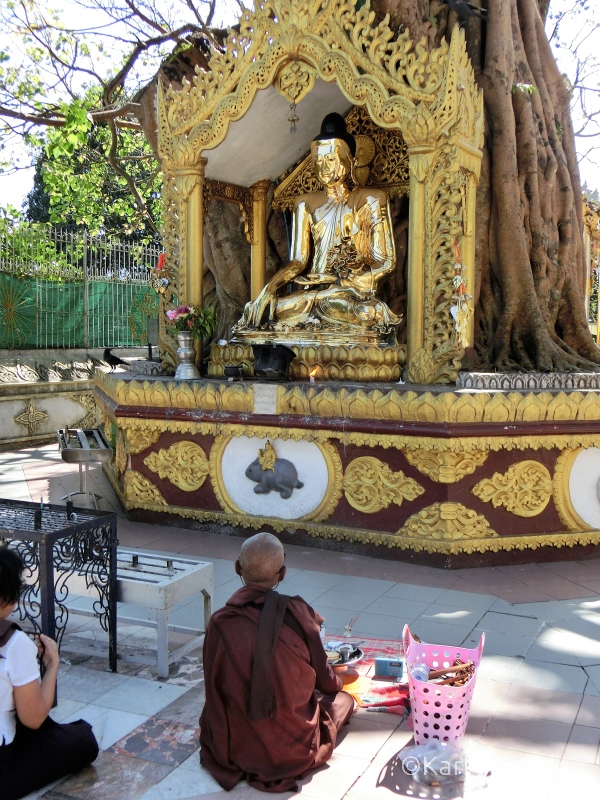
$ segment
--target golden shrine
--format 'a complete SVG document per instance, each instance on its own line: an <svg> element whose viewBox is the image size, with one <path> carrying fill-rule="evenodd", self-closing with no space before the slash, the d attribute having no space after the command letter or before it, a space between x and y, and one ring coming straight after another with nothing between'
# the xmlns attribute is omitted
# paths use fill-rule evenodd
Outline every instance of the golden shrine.
<svg viewBox="0 0 600 800"><path fill-rule="evenodd" d="M96 392L107 436L116 450L108 473L130 516L181 524L181 519L254 529L271 528L286 541L328 540L340 548L449 566L560 558L565 547L580 558L600 543L600 450L594 446L600 426L599 376L479 375L459 372L466 349L472 346L475 242L475 198L483 137L483 106L460 30L433 52L404 33L396 37L385 20L377 24L369 5L333 0L264 0L242 15L238 32L230 31L223 50L181 90L159 84L157 114L159 148L164 171L166 279L165 308L180 302L203 305L204 218L215 197L239 205L251 250L250 327L211 347L208 377L188 382L160 376L142 382L131 374L98 374ZM304 202L312 219L327 200L309 205L323 180L313 144L325 113L340 114L356 146L354 154L337 149L352 162L342 200L358 196L347 231L362 231L361 204L370 197L372 232L385 214L385 197L409 198L405 336L394 336L395 312L363 336L321 327L325 313L314 323L313 303L332 298L321 287L334 284L346 320L351 281L380 264L373 241L343 273L324 258L318 271L305 253L294 261L291 296L266 279L267 197L274 183L271 208L296 210L296 223L308 226L296 209ZM276 384L253 377L253 342L287 341L295 354L287 379ZM358 297L360 309L378 322L384 304L371 289ZM230 382L223 377L226 366L241 366L244 380ZM161 342L164 352L176 354L162 315ZM310 311L302 317L297 310L305 300ZM292 305L292 324L283 324Z"/></svg>

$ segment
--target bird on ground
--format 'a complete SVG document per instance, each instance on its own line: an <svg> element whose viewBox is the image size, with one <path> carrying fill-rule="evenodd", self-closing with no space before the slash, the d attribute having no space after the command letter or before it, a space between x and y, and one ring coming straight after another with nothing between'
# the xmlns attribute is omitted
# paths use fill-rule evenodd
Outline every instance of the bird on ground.
<svg viewBox="0 0 600 800"><path fill-rule="evenodd" d="M106 348L104 351L103 360L109 364L111 368L111 372L119 365L130 366L129 362L125 361L112 353L110 348Z"/></svg>
<svg viewBox="0 0 600 800"><path fill-rule="evenodd" d="M445 0L450 9L456 12L461 19L465 20L470 17L475 16L483 19L487 19L487 10L476 5L468 0Z"/></svg>

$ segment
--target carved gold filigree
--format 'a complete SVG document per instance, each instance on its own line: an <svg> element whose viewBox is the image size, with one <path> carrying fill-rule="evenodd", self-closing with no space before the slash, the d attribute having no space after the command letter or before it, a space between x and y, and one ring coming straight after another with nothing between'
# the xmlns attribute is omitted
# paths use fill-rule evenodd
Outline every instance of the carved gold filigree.
<svg viewBox="0 0 600 800"><path fill-rule="evenodd" d="M332 443L325 441L315 441L324 458L327 467L328 481L326 492L319 506L305 516L301 518L303 523L309 520L322 521L328 518L333 513L339 502L342 492L343 472L341 460L336 448ZM245 433L235 431L233 435L217 435L215 439L209 455L209 473L215 495L222 509L229 513L245 516L245 514L231 498L225 486L222 471L222 460L224 451L233 436L245 435L252 436L263 436L258 427L251 432ZM304 439L311 440L305 434ZM290 525L289 519L285 524Z"/></svg>
<svg viewBox="0 0 600 800"><path fill-rule="evenodd" d="M71 396L71 399L83 406L86 411L85 416L76 424L83 429L95 427L96 423L96 404L92 393L87 393L85 394L75 394Z"/></svg>
<svg viewBox="0 0 600 800"><path fill-rule="evenodd" d="M121 429L117 429L115 447L114 462L116 477L119 478L125 473L128 461L128 457L125 440L125 433Z"/></svg>
<svg viewBox="0 0 600 800"><path fill-rule="evenodd" d="M137 454L150 447L159 439L162 433L161 429L155 430L136 430L126 429L126 452L132 454Z"/></svg>
<svg viewBox="0 0 600 800"><path fill-rule="evenodd" d="M374 123L364 106L356 106L349 111L345 118L348 130L355 138L357 144L355 175L358 184L383 189L392 197L409 194L409 162L407 150L401 131L382 128ZM296 199L299 195L319 190L321 186L316 176L311 155L307 153L299 164L281 176L274 193L273 208L284 210L293 208ZM351 180L350 187L355 186Z"/></svg>
<svg viewBox="0 0 600 800"><path fill-rule="evenodd" d="M553 500L559 517L561 521L569 531L590 531L594 529L583 520L575 510L571 498L569 482L571 469L576 458L585 448L580 447L566 450L560 454L557 460L552 484Z"/></svg>
<svg viewBox="0 0 600 800"><path fill-rule="evenodd" d="M484 502L490 502L494 508L504 506L507 511L521 517L533 517L540 514L546 507L552 494L552 481L550 473L544 465L532 460L526 460L513 465L504 473L495 473L491 479L483 479L472 488L472 493Z"/></svg>
<svg viewBox="0 0 600 800"><path fill-rule="evenodd" d="M316 76L315 70L309 67L301 61L296 60L287 64L281 69L276 78L274 84L276 88L288 102L298 104L312 89L314 85Z"/></svg>
<svg viewBox="0 0 600 800"><path fill-rule="evenodd" d="M376 458L364 455L353 460L346 469L344 476L343 486L346 499L353 508L364 513L372 514L388 507L393 503L401 507L404 500L413 500L426 491L415 480L406 477L402 471L394 472L388 465Z"/></svg>
<svg viewBox="0 0 600 800"><path fill-rule="evenodd" d="M484 463L487 457L487 453L482 451L460 452L439 451L435 452L422 449L406 450L404 454L409 463L414 466L422 473L439 483L454 483L471 474Z"/></svg>
<svg viewBox="0 0 600 800"><path fill-rule="evenodd" d="M474 539L498 536L483 516L459 503L445 502L443 503L435 503L411 516L398 533L399 535L422 538L447 540Z"/></svg>
<svg viewBox="0 0 600 800"><path fill-rule="evenodd" d="M208 474L208 460L203 450L198 444L188 441L180 441L165 449L150 453L144 460L144 464L152 471L158 474L161 479L167 478L171 483L186 492L193 492L201 488Z"/></svg>
<svg viewBox="0 0 600 800"><path fill-rule="evenodd" d="M124 496L127 509L143 507L144 503L153 506L167 506L166 502L159 490L155 485L139 472L133 470L129 470L125 473L124 480Z"/></svg>

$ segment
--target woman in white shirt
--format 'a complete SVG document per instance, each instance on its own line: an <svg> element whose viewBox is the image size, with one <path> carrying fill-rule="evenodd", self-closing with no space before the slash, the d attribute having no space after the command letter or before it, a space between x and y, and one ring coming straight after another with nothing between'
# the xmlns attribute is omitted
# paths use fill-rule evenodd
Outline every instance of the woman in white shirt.
<svg viewBox="0 0 600 800"><path fill-rule="evenodd" d="M59 662L57 643L42 633L37 645L13 623L6 618L15 610L20 595L23 564L17 553L6 547L0 547L0 795L3 800L17 800L58 778L78 770L95 760L98 753L98 746L90 725L83 720L63 725L56 724L48 715L54 700ZM37 655L42 655L46 670L43 678L40 682Z"/></svg>

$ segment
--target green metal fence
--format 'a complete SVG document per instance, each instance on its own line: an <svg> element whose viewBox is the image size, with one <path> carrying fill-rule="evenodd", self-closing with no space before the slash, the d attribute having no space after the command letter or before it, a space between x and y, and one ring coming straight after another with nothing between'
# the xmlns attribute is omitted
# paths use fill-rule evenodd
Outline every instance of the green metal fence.
<svg viewBox="0 0 600 800"><path fill-rule="evenodd" d="M146 317L158 315L158 297L150 285L150 270L156 266L160 253L160 247L137 244L43 225L10 225L3 222L0 228L0 347L9 349L20 348L123 347L145 344L146 338Z"/></svg>

